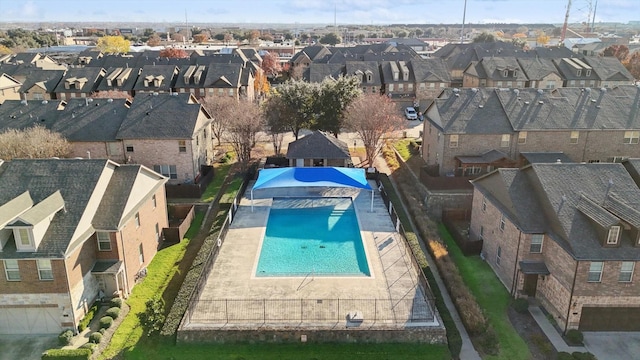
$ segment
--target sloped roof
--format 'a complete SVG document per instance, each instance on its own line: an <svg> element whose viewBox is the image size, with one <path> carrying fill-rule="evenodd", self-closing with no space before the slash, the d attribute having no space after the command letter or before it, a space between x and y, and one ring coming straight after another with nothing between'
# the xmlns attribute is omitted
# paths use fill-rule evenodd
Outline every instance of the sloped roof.
<svg viewBox="0 0 640 360"><path fill-rule="evenodd" d="M308 81L314 83L318 83L323 81L327 77L332 77L336 79L341 75L345 75L345 65L342 63L325 64L319 63L312 63L309 67L305 73L304 78Z"/></svg>
<svg viewBox="0 0 640 360"><path fill-rule="evenodd" d="M530 80L540 80L549 75L554 73L560 76L559 72L553 64L551 60L543 58L518 58L517 60L520 65L526 76Z"/></svg>
<svg viewBox="0 0 640 360"><path fill-rule="evenodd" d="M20 77L24 77L23 84L19 90L21 93L25 93L36 85L42 88L47 92L53 92L56 87L62 78L64 74L65 70L51 70L31 69L30 71L23 73L18 73Z"/></svg>
<svg viewBox="0 0 640 360"><path fill-rule="evenodd" d="M89 93L94 91L97 86L100 79L99 78L104 71L101 67L84 67L80 68L72 68L68 69L54 90L54 92L59 93L76 92ZM73 78L80 79L86 77L87 81L81 89L65 89L65 84L66 80Z"/></svg>
<svg viewBox="0 0 640 360"><path fill-rule="evenodd" d="M243 70L243 66L241 64L233 63L228 64L211 62L208 66L206 76L204 83L204 87L223 88L238 88L241 84L241 74Z"/></svg>
<svg viewBox="0 0 640 360"><path fill-rule="evenodd" d="M601 81L627 81L629 85L634 83L634 78L633 76L616 57L600 57L593 56L584 58L585 62L589 64L597 74Z"/></svg>
<svg viewBox="0 0 640 360"><path fill-rule="evenodd" d="M169 91L173 86L178 69L175 65L145 65L142 69L133 88L134 91ZM157 78L163 78L159 86L154 86L153 81L148 82L148 86L145 86L145 80L150 77Z"/></svg>
<svg viewBox="0 0 640 360"><path fill-rule="evenodd" d="M291 159L350 159L350 152L346 143L328 134L319 131L315 131L310 134L290 143L289 142L286 158Z"/></svg>

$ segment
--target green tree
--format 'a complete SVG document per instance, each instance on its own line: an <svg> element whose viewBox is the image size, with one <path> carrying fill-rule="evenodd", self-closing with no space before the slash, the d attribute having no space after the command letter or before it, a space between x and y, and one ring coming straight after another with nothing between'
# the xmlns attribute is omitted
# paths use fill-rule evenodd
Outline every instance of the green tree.
<svg viewBox="0 0 640 360"><path fill-rule="evenodd" d="M486 43L495 42L496 40L495 36L492 34L485 32L483 32L474 38L473 41L475 43Z"/></svg>
<svg viewBox="0 0 640 360"><path fill-rule="evenodd" d="M106 36L99 38L97 43L97 47L101 52L108 53L124 53L129 51L130 45L130 41L126 40L121 36Z"/></svg>
<svg viewBox="0 0 640 360"><path fill-rule="evenodd" d="M407 33L406 31L402 30L398 32L397 35L398 38L406 38L408 34Z"/></svg>
<svg viewBox="0 0 640 360"><path fill-rule="evenodd" d="M340 38L337 34L333 33L328 33L321 37L319 41L322 44L335 45L341 43L341 39Z"/></svg>
<svg viewBox="0 0 640 360"><path fill-rule="evenodd" d="M357 98L362 94L360 86L360 79L355 76L349 76L347 77L341 76L337 79L329 78L324 79L320 86L318 97L314 99L315 118L311 128L315 130L320 130L332 133L336 138L343 127L343 117L345 109Z"/></svg>
<svg viewBox="0 0 640 360"><path fill-rule="evenodd" d="M423 33L422 29L418 28L417 27L414 31L416 37L421 37Z"/></svg>
<svg viewBox="0 0 640 360"><path fill-rule="evenodd" d="M270 118L280 115L276 118L270 120L277 120L277 128L286 129L292 132L297 140L301 129L305 128L309 128L314 118L315 105L314 100L318 96L319 88L318 84L314 84L299 80L289 80L276 89L266 101L278 101L274 104L269 104L268 108L272 109L277 105L282 108L276 114L269 115Z"/></svg>

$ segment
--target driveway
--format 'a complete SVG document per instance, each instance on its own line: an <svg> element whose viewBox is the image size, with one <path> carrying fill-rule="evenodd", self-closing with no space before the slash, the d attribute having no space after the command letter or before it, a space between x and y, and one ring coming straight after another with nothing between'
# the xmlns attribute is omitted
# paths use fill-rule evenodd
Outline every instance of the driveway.
<svg viewBox="0 0 640 360"><path fill-rule="evenodd" d="M584 343L587 350L595 355L598 359L617 360L637 359L640 352L640 332L584 332Z"/></svg>
<svg viewBox="0 0 640 360"><path fill-rule="evenodd" d="M57 335L0 335L0 360L14 360L18 359L31 360L40 360L43 352L51 348L57 347Z"/></svg>

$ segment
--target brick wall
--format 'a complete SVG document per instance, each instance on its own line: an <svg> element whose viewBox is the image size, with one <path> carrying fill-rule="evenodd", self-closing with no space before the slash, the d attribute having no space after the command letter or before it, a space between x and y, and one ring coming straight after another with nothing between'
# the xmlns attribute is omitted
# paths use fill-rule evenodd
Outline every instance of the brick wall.
<svg viewBox="0 0 640 360"><path fill-rule="evenodd" d="M18 260L21 281L7 281L4 272L4 264L0 265L3 273L0 276L0 294L14 294L19 293L23 294L42 293L64 293L68 292L67 279L65 272L65 265L62 259L55 259L51 260L51 264L53 273L53 280L40 280L36 260Z"/></svg>

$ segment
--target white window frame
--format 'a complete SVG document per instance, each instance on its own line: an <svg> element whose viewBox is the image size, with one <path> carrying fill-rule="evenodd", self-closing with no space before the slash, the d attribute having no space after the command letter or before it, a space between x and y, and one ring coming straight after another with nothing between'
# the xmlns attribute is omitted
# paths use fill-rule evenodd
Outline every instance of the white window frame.
<svg viewBox="0 0 640 360"><path fill-rule="evenodd" d="M607 235L607 239L606 241L607 245L614 245L618 244L618 241L620 236L621 230L621 226L617 225L615 225L610 227Z"/></svg>
<svg viewBox="0 0 640 360"><path fill-rule="evenodd" d="M602 275L604 267L604 262L593 262L593 260L590 264L587 281L590 282L601 282ZM597 280L596 280L594 275L596 275L597 273Z"/></svg>
<svg viewBox="0 0 640 360"><path fill-rule="evenodd" d="M137 212L134 217L136 226L136 228L139 228L140 226L141 225L139 212Z"/></svg>
<svg viewBox="0 0 640 360"><path fill-rule="evenodd" d="M531 238L530 251L530 253L542 253L542 251L544 240L544 235L542 234L533 234Z"/></svg>
<svg viewBox="0 0 640 360"><path fill-rule="evenodd" d="M52 267L51 260L49 259L37 259L36 261L38 272L39 280L44 281L49 281L54 280L53 272Z"/></svg>
<svg viewBox="0 0 640 360"><path fill-rule="evenodd" d="M635 262L631 261L623 261L621 263L619 277L618 281L621 282L632 282L633 278L634 270L635 266Z"/></svg>
<svg viewBox="0 0 640 360"><path fill-rule="evenodd" d="M640 131L625 131L624 136L623 143L626 144L638 144L639 142L640 135Z"/></svg>
<svg viewBox="0 0 640 360"><path fill-rule="evenodd" d="M112 250L111 243L110 232L98 231L96 233L96 237L97 241L98 251L110 251ZM104 247L103 244L108 244L108 247ZM106 239L103 237L106 236Z"/></svg>
<svg viewBox="0 0 640 360"><path fill-rule="evenodd" d="M154 165L154 171L155 171L170 179L177 179L177 169L176 165Z"/></svg>
<svg viewBox="0 0 640 360"><path fill-rule="evenodd" d="M501 215L499 226L500 231L503 232L505 230L506 224L504 215Z"/></svg>
<svg viewBox="0 0 640 360"><path fill-rule="evenodd" d="M5 275L6 280L12 282L17 281L21 281L20 273L19 268L19 263L17 259L4 259L3 261L4 265ZM10 262L12 266L8 266ZM12 265L15 264L15 267Z"/></svg>
<svg viewBox="0 0 640 360"><path fill-rule="evenodd" d="M455 134L454 135L450 135L449 143L449 147L452 148L457 148L459 143L459 135Z"/></svg>
<svg viewBox="0 0 640 360"><path fill-rule="evenodd" d="M496 254L496 265L500 266L501 264L501 246L498 246Z"/></svg>
<svg viewBox="0 0 640 360"><path fill-rule="evenodd" d="M155 194L152 197L152 206L154 210L157 206L157 198Z"/></svg>
<svg viewBox="0 0 640 360"><path fill-rule="evenodd" d="M526 131L522 131L518 133L518 144L526 144L527 137L527 133Z"/></svg>
<svg viewBox="0 0 640 360"><path fill-rule="evenodd" d="M14 237L16 240L16 246L18 250L31 249L35 246L34 245L30 228L23 227L19 227L14 229ZM25 237L27 241L27 244L24 243Z"/></svg>
<svg viewBox="0 0 640 360"><path fill-rule="evenodd" d="M186 153L187 149L186 142L186 140L178 140L178 148L180 153Z"/></svg>
<svg viewBox="0 0 640 360"><path fill-rule="evenodd" d="M140 264L143 264L144 262L144 254L143 245L141 242L139 245L139 260Z"/></svg>
<svg viewBox="0 0 640 360"><path fill-rule="evenodd" d="M510 145L510 135L508 134L504 134L500 136L502 137L501 138L500 147L509 147Z"/></svg>
<svg viewBox="0 0 640 360"><path fill-rule="evenodd" d="M578 144L579 140L579 131L571 131L570 138L570 144Z"/></svg>

